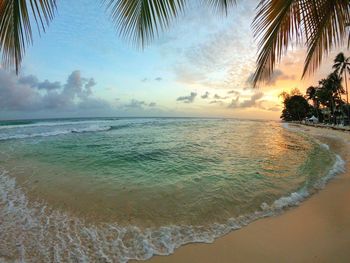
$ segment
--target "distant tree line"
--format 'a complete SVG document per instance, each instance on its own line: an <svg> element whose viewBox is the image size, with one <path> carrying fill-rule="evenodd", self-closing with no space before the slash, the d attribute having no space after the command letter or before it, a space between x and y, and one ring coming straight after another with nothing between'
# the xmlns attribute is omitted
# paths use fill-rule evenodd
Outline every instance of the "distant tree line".
<svg viewBox="0 0 350 263"><path fill-rule="evenodd" d="M294 89L289 93L283 91L280 95L283 99L283 103L284 107L282 112L281 119L288 121L301 121L304 119L313 115L318 118L320 122L339 124L349 124L350 116L350 109L347 82L347 75L350 74L350 57L345 57L344 53L339 53L334 60L333 68L333 72L329 74L327 78L320 80L317 86L311 86L307 88L305 96L298 89ZM344 75L345 90L342 84L343 80ZM345 96L346 100L343 99Z"/></svg>

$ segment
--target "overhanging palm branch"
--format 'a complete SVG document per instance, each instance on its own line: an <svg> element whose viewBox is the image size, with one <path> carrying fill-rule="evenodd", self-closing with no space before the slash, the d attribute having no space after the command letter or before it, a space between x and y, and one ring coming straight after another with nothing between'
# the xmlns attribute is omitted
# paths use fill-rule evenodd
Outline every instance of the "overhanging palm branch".
<svg viewBox="0 0 350 263"><path fill-rule="evenodd" d="M189 0L103 0L107 7L107 11L111 12L111 17L121 36L131 41L132 43L143 47L159 35L160 32L168 28L173 19L175 19L179 14L184 12L186 8L186 5ZM201 0L201 3L207 5L215 11L223 11L226 13L229 7L237 2L234 0Z"/></svg>
<svg viewBox="0 0 350 263"><path fill-rule="evenodd" d="M312 73L318 68L322 60L324 54L328 54L332 48L339 46L345 42L349 35L349 33L346 28L350 20L349 5L350 1L346 0L319 0L317 1L313 0L306 8L307 12L305 16L305 26L309 31L306 37L306 42L308 50L303 72L303 76L307 73Z"/></svg>
<svg viewBox="0 0 350 263"><path fill-rule="evenodd" d="M302 18L299 10L301 10L300 2L295 0L287 0L283 1L279 0L272 0L268 1L262 0L258 6L258 11L253 23L254 36L259 40L259 53L257 61L257 67L253 79L254 86L260 81L267 79L273 72L276 62L278 62L286 50L293 39L300 39L301 23Z"/></svg>
<svg viewBox="0 0 350 263"><path fill-rule="evenodd" d="M332 47L340 45L349 34L346 28L350 21L349 0L261 0L253 24L255 36L259 41L259 52L256 71L253 79L254 85L261 81L266 80L272 73L276 64L287 50L288 46L294 42L305 41L308 50L303 75L314 71L320 64L324 54L328 53ZM156 37L161 31L167 29L174 18L186 10L186 3L191 0L101 0L105 5L121 35L139 46L143 47ZM15 66L17 73L27 45L32 43L32 37L31 16L35 19L39 31L43 31L52 19L56 9L55 0L0 0L0 51L3 56L3 64L7 67ZM214 10L227 12L228 7L236 3L236 0L198 0L201 4L205 4Z"/></svg>
<svg viewBox="0 0 350 263"><path fill-rule="evenodd" d="M0 51L2 54L2 59L4 67L15 67L17 74L27 45L32 43L33 40L32 31L31 19L34 19L35 22L39 31L45 31L45 28L54 17L56 6L55 0L0 0Z"/></svg>
<svg viewBox="0 0 350 263"><path fill-rule="evenodd" d="M257 63L257 68L254 75L253 80L254 85L261 81L266 80L272 73L277 62L279 62L282 56L292 42L297 42L304 40L307 47L307 54L304 65L303 76L307 73L311 73L315 71L323 59L323 55L328 53L333 47L338 46L350 35L346 28L350 21L349 0L261 0L258 8L258 12L253 23L253 29L256 37L259 41L259 53Z"/></svg>
<svg viewBox="0 0 350 263"><path fill-rule="evenodd" d="M31 20L35 21L39 33L44 32L46 27L53 18L56 10L56 0L0 0L0 51L2 54L2 63L6 68L10 68L14 67L18 73L27 45L33 43L32 25ZM134 43L143 47L157 36L159 32L167 28L172 20L177 17L180 13L185 11L186 3L191 0L100 0L106 5L107 11L109 11L112 19L121 35ZM227 12L227 9L237 1L234 0L200 0L200 3L207 5L215 11L222 11Z"/></svg>

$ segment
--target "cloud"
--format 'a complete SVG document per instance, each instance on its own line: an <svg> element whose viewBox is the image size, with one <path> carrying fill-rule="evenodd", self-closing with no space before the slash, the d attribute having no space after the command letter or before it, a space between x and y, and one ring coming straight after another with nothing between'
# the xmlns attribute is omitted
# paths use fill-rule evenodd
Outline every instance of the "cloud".
<svg viewBox="0 0 350 263"><path fill-rule="evenodd" d="M273 111L276 112L281 111L281 108L278 106L274 106L266 109L269 111Z"/></svg>
<svg viewBox="0 0 350 263"><path fill-rule="evenodd" d="M222 99L224 100L230 97L226 96L221 96L217 94L215 94L214 97L214 99Z"/></svg>
<svg viewBox="0 0 350 263"><path fill-rule="evenodd" d="M91 97L92 93L92 88L97 84L93 78L83 78L79 70L73 71L68 77L66 82L63 86L58 82L51 82L47 80L40 82L37 77L32 75L18 77L13 74L0 69L0 110L11 111L30 111L53 110L75 110L81 108L87 108L92 109L96 107L108 107L108 102Z"/></svg>
<svg viewBox="0 0 350 263"><path fill-rule="evenodd" d="M19 78L18 82L21 84L25 85L29 85L31 87L35 87L37 86L39 81L38 80L36 76L32 75L27 75L29 76L23 76Z"/></svg>
<svg viewBox="0 0 350 263"><path fill-rule="evenodd" d="M206 92L204 93L206 94L201 95L201 98L204 99L208 99L210 94L208 91Z"/></svg>
<svg viewBox="0 0 350 263"><path fill-rule="evenodd" d="M274 70L270 77L265 83L268 86L275 86L276 82L280 80L295 80L295 75L290 75L286 74L281 70L277 69L275 70ZM252 82L254 73L251 73L246 82L250 87L252 86Z"/></svg>
<svg viewBox="0 0 350 263"><path fill-rule="evenodd" d="M53 82L48 82L50 81L46 80L43 82L39 83L38 82L36 87L40 90L53 90L60 89L61 87L61 83L57 81Z"/></svg>
<svg viewBox="0 0 350 263"><path fill-rule="evenodd" d="M153 80L158 82L159 82L163 80L163 78L159 76L159 77L154 78ZM147 82L152 81L152 79L146 78L144 78L140 81L143 82Z"/></svg>
<svg viewBox="0 0 350 263"><path fill-rule="evenodd" d="M49 90L60 89L61 87L61 83L57 81L55 82L51 82L47 80L40 82L39 81L37 77L33 75L30 75L26 76L22 76L18 79L18 83L23 85L27 85L31 87L32 88L36 88L40 90Z"/></svg>
<svg viewBox="0 0 350 263"><path fill-rule="evenodd" d="M255 68L256 51L257 49L251 33L249 21L253 19L256 2L249 0L235 7L225 23L214 21L212 30L207 23L204 29L203 27L202 18L208 16L202 15L193 19L197 25L193 27L197 29L197 39L194 41L188 41L185 46L182 44L180 52L176 52L177 66L173 69L177 81L186 84L204 87L207 89L231 89L235 87L243 87L245 79L249 76L250 72ZM192 11L195 15L201 12L198 8ZM188 31L188 25L185 29ZM190 36L189 40L192 40Z"/></svg>
<svg viewBox="0 0 350 263"><path fill-rule="evenodd" d="M238 95L234 100L233 98L231 102L228 106L228 108L245 108L256 107L260 108L260 102L259 100L265 95L261 92L257 92L251 96L250 99L240 102L240 98Z"/></svg>
<svg viewBox="0 0 350 263"><path fill-rule="evenodd" d="M278 69L274 71L271 76L266 83L267 85L271 86L275 85L278 80L293 80L295 79L295 75L288 75L286 74L281 70Z"/></svg>
<svg viewBox="0 0 350 263"><path fill-rule="evenodd" d="M220 100L213 100L208 103L210 104L215 104L224 105L224 102Z"/></svg>
<svg viewBox="0 0 350 263"><path fill-rule="evenodd" d="M156 107L158 105L154 102L152 102L147 105L150 107Z"/></svg>
<svg viewBox="0 0 350 263"><path fill-rule="evenodd" d="M11 74L1 69L0 70L0 110L28 110L36 108L36 105L40 104L42 98L40 94L32 88L32 82L26 80L22 79L22 81L18 80L14 74ZM28 84L22 84L26 82Z"/></svg>
<svg viewBox="0 0 350 263"><path fill-rule="evenodd" d="M144 101L133 99L128 103L123 105L122 107L125 108L139 109L143 109L145 107L155 107L156 105L156 103L155 102L147 103Z"/></svg>
<svg viewBox="0 0 350 263"><path fill-rule="evenodd" d="M189 96L181 96L177 98L177 101L181 101L185 103L193 103L197 95L197 93L195 92L191 92Z"/></svg>
<svg viewBox="0 0 350 263"><path fill-rule="evenodd" d="M232 94L236 96L239 96L240 94L240 92L235 90L231 90L226 93L228 94Z"/></svg>
<svg viewBox="0 0 350 263"><path fill-rule="evenodd" d="M239 96L238 96L234 99L233 98L231 102L228 106L228 108L239 108Z"/></svg>

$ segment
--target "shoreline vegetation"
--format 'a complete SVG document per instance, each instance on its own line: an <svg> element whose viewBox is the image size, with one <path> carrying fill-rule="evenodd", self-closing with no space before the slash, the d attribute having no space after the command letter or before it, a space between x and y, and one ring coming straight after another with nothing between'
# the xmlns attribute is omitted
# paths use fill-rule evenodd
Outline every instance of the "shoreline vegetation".
<svg viewBox="0 0 350 263"><path fill-rule="evenodd" d="M229 233L210 244L196 243L185 245L177 249L174 254L167 256L154 256L148 262L157 263L165 262L170 263L181 262L185 263L196 262L228 262L275 262L276 260L286 262L348 262L350 257L348 250L350 246L350 206L346 205L350 200L350 162L350 134L346 128L326 125L312 125L293 122L288 122L293 130L305 133L330 146L331 151L341 156L345 163L345 171L338 175L329 182L325 188L308 198L298 206L287 210L281 214L271 217L263 218L253 222L243 228Z"/></svg>
<svg viewBox="0 0 350 263"><path fill-rule="evenodd" d="M284 107L280 118L285 121L297 121L306 123L331 125L340 127L350 125L350 107L348 95L347 72L350 73L350 57L345 57L344 53L341 52L335 57L333 66L332 67L333 71L325 78L320 80L316 86L311 86L306 89L306 94L302 94L299 89L295 88L290 91L290 93L284 91L278 96L282 98Z"/></svg>

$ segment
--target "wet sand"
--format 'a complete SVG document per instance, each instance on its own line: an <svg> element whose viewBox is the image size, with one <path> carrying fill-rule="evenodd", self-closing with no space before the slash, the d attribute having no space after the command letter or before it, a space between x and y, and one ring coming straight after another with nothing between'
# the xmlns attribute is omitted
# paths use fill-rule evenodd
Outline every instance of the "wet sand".
<svg viewBox="0 0 350 263"><path fill-rule="evenodd" d="M210 244L189 244L176 250L174 254L169 256L155 256L149 262L179 263L212 262L320 262L350 262L350 133L346 132L292 124L291 127L299 129L330 145L330 149L341 156L346 162L346 172L339 175L329 182L325 188L312 196L298 207L293 208L278 216L258 220L239 230L232 232Z"/></svg>

